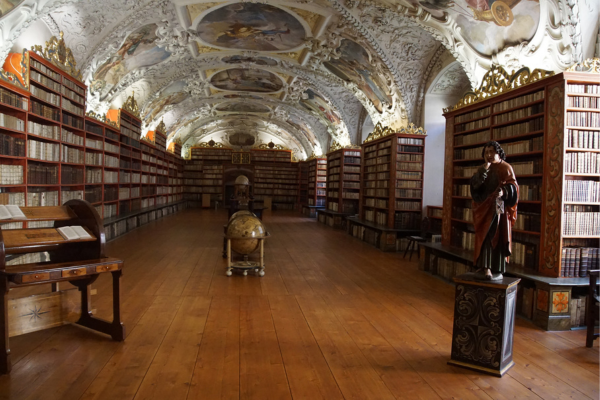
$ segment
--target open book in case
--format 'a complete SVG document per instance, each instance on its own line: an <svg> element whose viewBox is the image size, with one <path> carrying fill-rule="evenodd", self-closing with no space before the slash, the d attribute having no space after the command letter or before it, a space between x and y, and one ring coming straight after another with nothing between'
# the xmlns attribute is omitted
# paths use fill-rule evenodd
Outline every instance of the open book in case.
<svg viewBox="0 0 600 400"><path fill-rule="evenodd" d="M536 69L532 74L526 69L505 82L509 86L520 79L517 75L522 73L521 79L530 83L474 103L466 97L456 106L446 112L446 141L443 222L443 244L473 251L475 237L472 216L472 203L469 186L470 178L483 161L481 155L484 144L491 140L499 142L515 172L519 186L518 218L513 228L511 265L550 277L585 277L589 269L598 268L598 250L600 243L600 104L600 78L598 73L580 72L566 72L552 76ZM498 70L487 73L498 75Z"/></svg>

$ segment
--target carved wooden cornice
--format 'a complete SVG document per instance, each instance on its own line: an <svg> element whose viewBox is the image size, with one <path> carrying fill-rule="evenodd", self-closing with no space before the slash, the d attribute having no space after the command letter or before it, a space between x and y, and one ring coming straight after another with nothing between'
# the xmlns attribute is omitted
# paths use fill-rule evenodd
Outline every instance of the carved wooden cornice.
<svg viewBox="0 0 600 400"><path fill-rule="evenodd" d="M140 112L138 104L136 100L135 99L135 92L133 92L131 96L129 96L121 108L133 115L139 118L140 118Z"/></svg>
<svg viewBox="0 0 600 400"><path fill-rule="evenodd" d="M526 67L521 68L511 75L504 70L500 65L493 65L491 69L485 74L480 88L466 93L463 97L455 106L449 107L444 109L444 113L446 113L477 103L490 98L538 81L554 75L555 72L537 69L532 72Z"/></svg>
<svg viewBox="0 0 600 400"><path fill-rule="evenodd" d="M59 40L56 36L52 36L49 41L46 42L44 47L37 45L32 46L31 50L44 58L73 77L80 81L82 80L82 75L80 70L76 68L76 62L70 48L66 47L63 36L62 30L59 34L60 38Z"/></svg>
<svg viewBox="0 0 600 400"><path fill-rule="evenodd" d="M600 58L591 58L584 61L575 64L566 70L569 72L586 72L600 74Z"/></svg>

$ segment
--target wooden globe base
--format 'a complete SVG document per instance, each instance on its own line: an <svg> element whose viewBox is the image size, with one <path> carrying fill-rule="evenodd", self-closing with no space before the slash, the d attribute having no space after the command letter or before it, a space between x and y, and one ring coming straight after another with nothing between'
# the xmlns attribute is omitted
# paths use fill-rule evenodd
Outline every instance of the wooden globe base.
<svg viewBox="0 0 600 400"><path fill-rule="evenodd" d="M262 277L265 273L264 252L264 238L254 239L259 241L259 261L248 261L248 255L244 255L242 261L233 261L232 254L231 243L231 239L227 238L227 265L226 276L232 276L234 269L242 271L242 273L245 277L247 275L249 270L254 270L258 276Z"/></svg>

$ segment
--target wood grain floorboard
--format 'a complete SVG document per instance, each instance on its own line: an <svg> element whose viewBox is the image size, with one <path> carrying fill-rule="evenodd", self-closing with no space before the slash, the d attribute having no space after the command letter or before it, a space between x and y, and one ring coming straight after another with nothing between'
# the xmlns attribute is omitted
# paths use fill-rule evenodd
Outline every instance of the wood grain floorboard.
<svg viewBox="0 0 600 400"><path fill-rule="evenodd" d="M447 365L450 355L455 287L447 282L418 270L416 259L405 261L400 253L384 253L346 234L291 212L266 212L263 219L271 236L266 242L266 276L225 276L226 261L221 257L223 226L227 219L225 211L192 209L151 222L107 244L107 254L126 260L122 284L122 313L128 336L123 344L104 336L72 325L11 338L14 366L11 375L0 376L0 399L86 400L121 399L209 400L334 399L598 399L599 341L590 349L584 347L585 331L544 332L525 319L517 318L514 340L515 365L502 379ZM107 274L94 283L93 307L97 316L111 319L111 279ZM35 287L18 293L10 291L11 297L40 292L48 287Z"/></svg>

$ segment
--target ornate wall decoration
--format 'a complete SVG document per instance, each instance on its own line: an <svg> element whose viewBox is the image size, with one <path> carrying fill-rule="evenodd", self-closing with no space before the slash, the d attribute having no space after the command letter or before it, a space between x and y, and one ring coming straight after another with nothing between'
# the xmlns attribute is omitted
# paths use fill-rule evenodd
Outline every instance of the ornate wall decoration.
<svg viewBox="0 0 600 400"><path fill-rule="evenodd" d="M29 54L24 48L23 54L10 54L4 62L5 67L0 69L0 79L20 88L25 90L29 90Z"/></svg>
<svg viewBox="0 0 600 400"><path fill-rule="evenodd" d="M121 108L133 115L139 118L140 118L140 112L137 101L135 99L135 92L130 96L129 96Z"/></svg>
<svg viewBox="0 0 600 400"><path fill-rule="evenodd" d="M406 127L402 128L398 131L398 133L407 134L422 135L426 135L427 131L422 127L418 127L413 123L408 123L410 124Z"/></svg>
<svg viewBox="0 0 600 400"><path fill-rule="evenodd" d="M370 133L363 143L367 143L381 138L391 134L395 133L395 131L389 127L383 127L379 122L375 127L374 131Z"/></svg>
<svg viewBox="0 0 600 400"><path fill-rule="evenodd" d="M444 109L445 113L453 111L484 100L489 98L543 79L555 74L551 71L546 71L537 69L532 72L527 68L522 68L511 75L498 65L494 65L491 70L487 72L479 89L471 92L467 92L464 96L455 106Z"/></svg>
<svg viewBox="0 0 600 400"><path fill-rule="evenodd" d="M541 234L544 251L540 256L541 273L546 275L559 276L559 271L561 255L562 209L563 171L563 163L564 153L563 149L564 137L564 87L560 83L547 88L548 98L548 111L547 115L544 158L545 184L546 190L543 194L544 212L542 216L542 224L545 228Z"/></svg>
<svg viewBox="0 0 600 400"><path fill-rule="evenodd" d="M73 77L81 81L82 79L82 75L80 70L76 68L77 64L70 48L66 47L62 31L60 31L60 40L54 36L48 41L46 42L44 47L38 45L32 46L32 51L41 56Z"/></svg>
<svg viewBox="0 0 600 400"><path fill-rule="evenodd" d="M567 71L574 72L574 71L581 72L595 73L600 74L600 58L593 58L580 62L579 62L570 67Z"/></svg>

